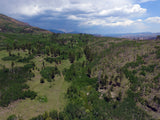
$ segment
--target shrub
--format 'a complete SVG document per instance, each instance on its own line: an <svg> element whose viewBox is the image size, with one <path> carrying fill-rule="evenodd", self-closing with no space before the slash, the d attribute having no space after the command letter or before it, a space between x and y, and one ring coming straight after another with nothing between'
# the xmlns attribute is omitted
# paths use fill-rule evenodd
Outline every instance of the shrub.
<svg viewBox="0 0 160 120"><path fill-rule="evenodd" d="M40 82L40 83L44 83L45 82L43 77L42 79L41 77Z"/></svg>
<svg viewBox="0 0 160 120"><path fill-rule="evenodd" d="M18 60L18 62L28 63L30 60L34 58L34 56L27 56L29 57L25 57Z"/></svg>
<svg viewBox="0 0 160 120"><path fill-rule="evenodd" d="M4 61L14 61L21 58L20 56L12 55L10 56L8 56L1 59Z"/></svg>
<svg viewBox="0 0 160 120"><path fill-rule="evenodd" d="M6 119L9 120L17 120L19 119L15 116L17 115L11 115Z"/></svg>
<svg viewBox="0 0 160 120"><path fill-rule="evenodd" d="M37 95L37 93L33 91L27 90L29 91L25 91L24 93L24 97L30 98L31 100L35 98Z"/></svg>
<svg viewBox="0 0 160 120"><path fill-rule="evenodd" d="M146 75L145 71L141 71L140 74L141 75L146 76Z"/></svg>
<svg viewBox="0 0 160 120"><path fill-rule="evenodd" d="M37 99L39 102L44 103L48 102L48 100L46 96L38 96Z"/></svg>
<svg viewBox="0 0 160 120"><path fill-rule="evenodd" d="M48 82L51 82L52 80L52 78L53 80L56 74L60 74L60 71L56 68L58 67L47 67L45 68L42 70L41 70L40 74L41 74L43 78L47 79Z"/></svg>
<svg viewBox="0 0 160 120"><path fill-rule="evenodd" d="M58 112L55 110L54 110L50 112L49 115L53 120L57 120L58 118Z"/></svg>

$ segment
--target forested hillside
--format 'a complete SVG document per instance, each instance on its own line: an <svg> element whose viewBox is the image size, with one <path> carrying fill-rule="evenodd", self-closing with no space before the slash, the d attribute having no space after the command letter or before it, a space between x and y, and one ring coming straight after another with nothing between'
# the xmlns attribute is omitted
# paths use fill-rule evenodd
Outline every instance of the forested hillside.
<svg viewBox="0 0 160 120"><path fill-rule="evenodd" d="M135 41L131 40L105 37L97 37L87 34L58 34L47 32L26 32L4 31L4 27L0 34L0 112L0 119L5 120L85 120L145 120L160 119L160 87L160 66L159 62L160 56L160 40L151 40ZM14 25L19 29L19 25Z"/></svg>

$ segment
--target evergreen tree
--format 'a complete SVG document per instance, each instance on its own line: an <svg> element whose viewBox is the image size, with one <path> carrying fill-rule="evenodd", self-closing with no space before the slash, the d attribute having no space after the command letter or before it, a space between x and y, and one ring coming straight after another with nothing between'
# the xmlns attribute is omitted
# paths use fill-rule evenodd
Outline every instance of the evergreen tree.
<svg viewBox="0 0 160 120"><path fill-rule="evenodd" d="M69 59L72 64L75 60L75 56L74 53L69 53Z"/></svg>

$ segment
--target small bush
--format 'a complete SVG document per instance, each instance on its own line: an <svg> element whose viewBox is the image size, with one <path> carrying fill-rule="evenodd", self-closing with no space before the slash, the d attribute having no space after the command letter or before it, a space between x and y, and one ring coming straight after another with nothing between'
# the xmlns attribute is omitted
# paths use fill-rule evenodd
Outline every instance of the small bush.
<svg viewBox="0 0 160 120"><path fill-rule="evenodd" d="M141 71L140 74L141 75L146 76L146 75L145 71Z"/></svg>
<svg viewBox="0 0 160 120"><path fill-rule="evenodd" d="M58 119L58 112L55 110L54 110L50 112L49 115L53 120L56 119L54 120Z"/></svg>
<svg viewBox="0 0 160 120"><path fill-rule="evenodd" d="M40 83L44 83L45 82L43 77L42 79L41 77L40 82Z"/></svg>
<svg viewBox="0 0 160 120"><path fill-rule="evenodd" d="M12 55L10 56L8 56L1 59L4 61L14 61L21 58L20 56Z"/></svg>
<svg viewBox="0 0 160 120"><path fill-rule="evenodd" d="M56 74L60 74L60 71L56 68L58 67L47 67L43 69L40 73L41 74L43 78L47 79L48 82L51 82L54 78Z"/></svg>
<svg viewBox="0 0 160 120"><path fill-rule="evenodd" d="M37 95L37 93L33 91L27 90L29 91L25 91L24 93L24 97L30 98L32 101Z"/></svg>
<svg viewBox="0 0 160 120"><path fill-rule="evenodd" d="M17 115L11 115L6 119L9 120L17 120L19 119L15 116Z"/></svg>
<svg viewBox="0 0 160 120"><path fill-rule="evenodd" d="M39 102L44 103L48 102L48 100L46 96L38 96L37 99Z"/></svg>

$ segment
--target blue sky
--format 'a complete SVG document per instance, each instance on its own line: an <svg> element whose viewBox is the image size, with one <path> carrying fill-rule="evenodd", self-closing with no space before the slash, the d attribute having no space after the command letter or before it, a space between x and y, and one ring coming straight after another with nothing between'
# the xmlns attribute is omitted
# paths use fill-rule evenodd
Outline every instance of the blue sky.
<svg viewBox="0 0 160 120"><path fill-rule="evenodd" d="M5 14L21 21L29 23L31 25L46 29L55 29L60 30L65 32L69 32L76 31L86 33L106 34L119 33L124 33L147 32L160 32L160 0L79 0L81 1L75 0L0 0L0 13Z"/></svg>

